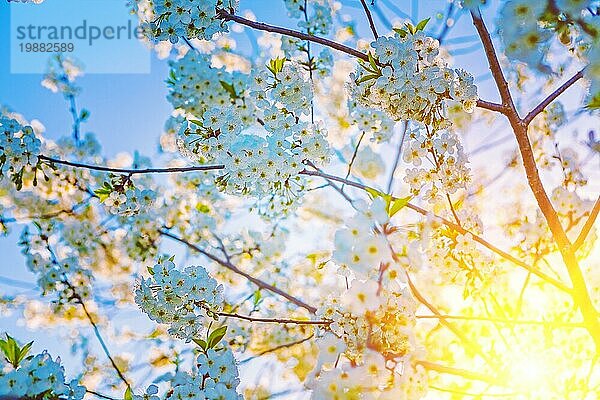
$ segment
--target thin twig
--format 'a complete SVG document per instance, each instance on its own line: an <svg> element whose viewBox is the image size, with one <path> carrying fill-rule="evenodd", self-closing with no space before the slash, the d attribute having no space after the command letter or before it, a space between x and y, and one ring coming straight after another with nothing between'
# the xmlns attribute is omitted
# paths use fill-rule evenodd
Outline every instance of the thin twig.
<svg viewBox="0 0 600 400"><path fill-rule="evenodd" d="M378 35L372 16L370 10L369 10L365 0L360 0L368 20L370 28L372 32L375 39L377 40L379 36Z"/></svg>
<svg viewBox="0 0 600 400"><path fill-rule="evenodd" d="M281 324L309 325L330 325L333 321L321 320L308 320L288 319L276 318L254 317L247 315L243 315L235 313L220 312L216 312L217 315L224 317L240 319L252 322L272 323Z"/></svg>
<svg viewBox="0 0 600 400"><path fill-rule="evenodd" d="M466 379L475 380L486 382L495 385L501 385L501 382L497 379L481 373L466 370L442 365L427 361L423 360L419 360L415 363L422 366L427 370L434 371L441 373L449 374L462 377Z"/></svg>
<svg viewBox="0 0 600 400"><path fill-rule="evenodd" d="M363 131L355 147L350 161L348 165L347 172L345 178L346 180L350 176L352 167L355 160L357 156L360 145L365 135L365 132ZM344 187L342 183L342 191Z"/></svg>
<svg viewBox="0 0 600 400"><path fill-rule="evenodd" d="M445 225L461 234L465 234L470 233L475 241L497 254L511 262L531 272L545 281L553 285L559 289L569 294L572 290L559 281L545 274L538 269L531 266L493 245L479 236L465 229L457 224L442 217L434 215L435 218ZM358 188L365 191L372 190L368 186L352 181L318 171L311 171L305 170L300 173L306 175L318 176L331 181L337 181L341 183ZM424 209L409 202L406 207L415 211L424 216L428 216L430 213ZM391 200L398 200L393 195Z"/></svg>
<svg viewBox="0 0 600 400"><path fill-rule="evenodd" d="M391 193L392 185L393 185L395 172L399 164L399 161L402 154L403 145L405 140L406 134L408 130L408 121L404 121L401 139L399 144L397 150L389 179L387 185L387 190L386 188L387 193Z"/></svg>
<svg viewBox="0 0 600 400"><path fill-rule="evenodd" d="M554 322L550 321L522 320L513 320L504 318L486 317L471 316L449 315L417 315L416 319L449 319L456 320L475 321L496 323L520 325L532 325L548 327L573 328L585 328L585 324L581 323Z"/></svg>
<svg viewBox="0 0 600 400"><path fill-rule="evenodd" d="M579 71L572 77L554 91L547 97L543 100L532 110L523 118L524 123L527 125L551 103L565 91L581 78L583 78L583 69Z"/></svg>
<svg viewBox="0 0 600 400"><path fill-rule="evenodd" d="M285 348L289 348L306 342L314 337L314 333L304 338L291 342L282 344L272 348L262 351L257 354L240 361L239 364L242 364L266 354L272 353Z"/></svg>
<svg viewBox="0 0 600 400"><path fill-rule="evenodd" d="M120 369L111 355L105 342L102 337L98 327L93 318L87 309L86 305L78 294L75 294L74 297L81 306L86 316L93 328L95 335L99 342L105 354L109 360L120 379L121 379L129 389L131 386ZM71 286L74 291L76 289Z"/></svg>
<svg viewBox="0 0 600 400"><path fill-rule="evenodd" d="M308 34L290 29L253 21L246 19L237 15L231 14L222 9L218 12L217 17L225 21L233 21L246 26L259 30L276 33L314 42L331 48L353 56L368 62L368 56L364 53L352 48L325 38Z"/></svg>
<svg viewBox="0 0 600 400"><path fill-rule="evenodd" d="M43 155L39 155L39 159L50 162L52 164L57 164L79 168L107 172L128 174L133 175L137 174L158 173L173 173L197 171L219 170L224 169L224 165L205 165L190 167L155 168L137 169L132 169L114 168L105 166L93 165L63 160Z"/></svg>
<svg viewBox="0 0 600 400"><path fill-rule="evenodd" d="M219 258L184 239L179 237L164 229L160 229L159 233L176 241L185 245L191 249L202 254L208 258L237 274L243 276L255 285L278 295L286 299L292 303L309 311L314 314L317 311L315 307L311 306L299 299L276 287L252 276L249 274L241 270L230 262Z"/></svg>
<svg viewBox="0 0 600 400"><path fill-rule="evenodd" d="M593 208L590 213L588 218L585 223L581 231L572 246L572 250L574 251L578 250L585 241L589 233L593 226L600 211L600 195L595 203Z"/></svg>
<svg viewBox="0 0 600 400"><path fill-rule="evenodd" d="M463 344L476 353L491 366L495 365L494 361L488 355L477 343L473 342L466 337L463 331L450 322L443 318L439 318L440 323L450 330L457 337L463 342ZM407 281L411 292L416 299L433 313L438 316L442 316L441 312L422 295L413 283L407 272L406 275Z"/></svg>

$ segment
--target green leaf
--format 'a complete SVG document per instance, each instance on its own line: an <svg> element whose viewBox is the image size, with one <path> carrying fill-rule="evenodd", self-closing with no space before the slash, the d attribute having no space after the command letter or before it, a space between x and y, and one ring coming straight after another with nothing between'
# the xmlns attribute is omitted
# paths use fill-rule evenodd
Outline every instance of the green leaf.
<svg viewBox="0 0 600 400"><path fill-rule="evenodd" d="M371 66L375 71L379 71L378 67L377 62L370 52L368 54L368 59Z"/></svg>
<svg viewBox="0 0 600 400"><path fill-rule="evenodd" d="M19 351L19 352L16 362L17 360L17 364L18 364L26 357L30 350L33 344L33 340L22 347L21 348Z"/></svg>
<svg viewBox="0 0 600 400"><path fill-rule="evenodd" d="M408 32L406 30L399 28L393 28L393 29L401 38L405 38L407 36Z"/></svg>
<svg viewBox="0 0 600 400"><path fill-rule="evenodd" d="M108 197L113 190L113 188L111 184L107 182L104 182L102 187L95 190L94 193L99 197L100 201L100 202L104 202Z"/></svg>
<svg viewBox="0 0 600 400"><path fill-rule="evenodd" d="M221 81L219 81L221 85L229 94L232 99L235 99L239 97L236 92L233 84L220 80Z"/></svg>
<svg viewBox="0 0 600 400"><path fill-rule="evenodd" d="M416 31L423 31L430 19L431 18L427 18L427 19L422 20L418 23L416 27Z"/></svg>
<svg viewBox="0 0 600 400"><path fill-rule="evenodd" d="M147 268L148 272L152 275L156 274L155 273L153 269L153 268L148 266Z"/></svg>
<svg viewBox="0 0 600 400"><path fill-rule="evenodd" d="M124 400L133 400L133 394L130 387L127 387L127 388L124 394Z"/></svg>
<svg viewBox="0 0 600 400"><path fill-rule="evenodd" d="M373 188L367 187L365 187L365 189L370 196L374 199L378 197L382 197L383 195L383 193Z"/></svg>
<svg viewBox="0 0 600 400"><path fill-rule="evenodd" d="M195 124L199 126L203 126L203 122L198 120L192 119L188 120L188 121Z"/></svg>
<svg viewBox="0 0 600 400"><path fill-rule="evenodd" d="M227 330L227 327L228 326L224 325L220 327L211 332L208 338L208 342L207 344L208 348L212 348L216 346L224 336Z"/></svg>
<svg viewBox="0 0 600 400"><path fill-rule="evenodd" d="M357 80L356 83L359 84L368 81L372 79L375 79L379 78L379 75L371 74L367 74L369 75L366 75Z"/></svg>
<svg viewBox="0 0 600 400"><path fill-rule="evenodd" d="M260 290L256 290L254 293L253 300L254 307L257 307L261 301L262 299L262 294Z"/></svg>
<svg viewBox="0 0 600 400"><path fill-rule="evenodd" d="M276 58L271 60L267 66L268 69L275 75L281 71L286 60L285 58Z"/></svg>
<svg viewBox="0 0 600 400"><path fill-rule="evenodd" d="M192 339L195 343L199 345L203 350L207 350L207 344L204 340L200 339Z"/></svg>
<svg viewBox="0 0 600 400"><path fill-rule="evenodd" d="M411 198L411 196L406 197L394 199L391 203L391 206L388 211L388 215L391 217L407 205Z"/></svg>
<svg viewBox="0 0 600 400"><path fill-rule="evenodd" d="M10 335L6 334L6 340L0 340L0 348L4 354L7 361L11 363L16 369L20 362L26 357L29 352L33 342L28 343L21 348L16 341Z"/></svg>

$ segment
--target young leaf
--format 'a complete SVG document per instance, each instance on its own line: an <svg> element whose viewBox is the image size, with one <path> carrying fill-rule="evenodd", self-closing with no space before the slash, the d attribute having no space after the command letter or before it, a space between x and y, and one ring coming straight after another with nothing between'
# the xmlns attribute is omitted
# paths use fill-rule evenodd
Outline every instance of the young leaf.
<svg viewBox="0 0 600 400"><path fill-rule="evenodd" d="M127 387L127 388L124 394L124 400L133 400L133 394L130 387Z"/></svg>
<svg viewBox="0 0 600 400"><path fill-rule="evenodd" d="M206 341L205 341L201 339L192 339L195 343L199 345L203 350L205 350L207 349L207 345Z"/></svg>
<svg viewBox="0 0 600 400"><path fill-rule="evenodd" d="M405 38L407 36L408 32L406 30L399 28L395 28L393 29L401 38Z"/></svg>
<svg viewBox="0 0 600 400"><path fill-rule="evenodd" d="M369 51L368 55L368 59L370 64L373 69L373 70L377 71L379 70L378 67L377 63L375 59Z"/></svg>
<svg viewBox="0 0 600 400"><path fill-rule="evenodd" d="M260 290L256 290L254 293L253 299L253 303L255 308L258 306L262 299L262 295Z"/></svg>
<svg viewBox="0 0 600 400"><path fill-rule="evenodd" d="M284 58L276 58L271 60L267 66L268 69L275 75L280 72L283 68L284 62L287 60Z"/></svg>
<svg viewBox="0 0 600 400"><path fill-rule="evenodd" d="M389 210L388 215L391 217L407 205L411 198L410 196L402 198L398 198L393 201Z"/></svg>
<svg viewBox="0 0 600 400"><path fill-rule="evenodd" d="M238 98L238 96L235 90L234 85L224 81L221 80L219 81L221 85L229 94L232 99L234 99Z"/></svg>
<svg viewBox="0 0 600 400"><path fill-rule="evenodd" d="M416 31L423 31L430 19L431 18L427 18L427 19L422 20L418 23L416 27Z"/></svg>
<svg viewBox="0 0 600 400"><path fill-rule="evenodd" d="M208 342L207 344L208 348L212 348L216 346L224 336L227 330L227 326L225 325L216 329L212 332L210 334L208 338Z"/></svg>
<svg viewBox="0 0 600 400"><path fill-rule="evenodd" d="M369 193L373 200L374 199L378 197L382 197L383 195L383 193L375 189L368 187L366 187L365 190Z"/></svg>

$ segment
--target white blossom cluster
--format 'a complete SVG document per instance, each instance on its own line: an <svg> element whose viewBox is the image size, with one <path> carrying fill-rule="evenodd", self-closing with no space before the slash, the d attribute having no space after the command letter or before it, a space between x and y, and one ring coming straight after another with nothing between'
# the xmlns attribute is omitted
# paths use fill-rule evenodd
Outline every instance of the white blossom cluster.
<svg viewBox="0 0 600 400"><path fill-rule="evenodd" d="M407 168L404 180L409 186L411 193L416 195L424 191L426 197L432 204L440 200L444 194L454 194L457 190L466 188L471 179L467 156L456 134L448 130L438 131L433 131L423 126L417 125L410 131L402 159L407 163L412 164L413 168Z"/></svg>
<svg viewBox="0 0 600 400"><path fill-rule="evenodd" d="M371 135L370 141L381 142L387 142L393 137L395 122L385 114L385 112L372 108L360 106L353 102L348 106L352 110L351 115L353 124L357 126L360 131L365 132Z"/></svg>
<svg viewBox="0 0 600 400"><path fill-rule="evenodd" d="M352 82L350 87L353 100L366 107L379 109L395 120L414 120L432 126L436 129L448 127L449 123L445 116L445 103L447 99L452 99L462 104L464 111L473 112L478 98L476 87L470 74L462 70L453 70L447 67L447 63L440 55L438 41L419 31L412 33L403 31L402 35L398 32L392 37L380 37L372 43L375 55L369 63L363 62L351 76Z"/></svg>
<svg viewBox="0 0 600 400"><path fill-rule="evenodd" d="M158 0L153 3L153 14L150 20L143 21L141 25L148 37L155 42L168 40L172 43L177 43L181 38L188 39L198 38L210 40L214 34L227 31L227 25L217 17L218 9L224 9L232 13L237 7L237 0L203 0L199 1L179 0ZM134 12L138 11L139 3L144 0L134 0L132 5Z"/></svg>
<svg viewBox="0 0 600 400"><path fill-rule="evenodd" d="M88 298L90 294L89 290L91 277L91 272L80 265L79 258L74 254L68 254L59 259L51 250L49 244L49 237L55 226L48 225L40 228L40 233L31 233L27 227L22 233L20 243L23 247L23 252L27 259L27 266L33 273L37 275L38 284L44 294L52 292L58 292L60 302L70 302L75 295L83 299Z"/></svg>
<svg viewBox="0 0 600 400"><path fill-rule="evenodd" d="M298 175L307 162L323 165L329 160L329 144L326 138L327 132L322 124L309 121L313 91L308 74L299 65L279 59L272 61L269 72L260 70L248 76L238 73L229 73L221 69L211 68L209 59L189 52L184 58L172 64L172 90L169 99L176 108L187 111L191 116L180 132L180 148L184 154L199 161L224 165L224 172L215 180L221 190L231 193L251 194L260 198L277 196L282 205L291 204L304 184Z"/></svg>
<svg viewBox="0 0 600 400"><path fill-rule="evenodd" d="M147 212L150 209L157 197L156 192L150 189L139 189L129 175L115 175L111 177L109 182L104 182L102 186L94 192L111 214L125 217L129 217ZM134 165L139 168L137 161Z"/></svg>
<svg viewBox="0 0 600 400"><path fill-rule="evenodd" d="M392 259L390 245L384 233L388 217L383 200L378 197L367 212L358 214L342 229L336 233L333 261L350 267L349 271L342 268L338 269L338 274L354 277L343 292L330 294L315 313L321 318L331 321L327 333L318 340L319 356L313 375L313 399L353 398L366 391L373 394L373 399L420 398L427 392L427 374L412 362L419 350L416 344L415 329L417 305L404 282L404 271Z"/></svg>
<svg viewBox="0 0 600 400"><path fill-rule="evenodd" d="M377 276L381 263L388 263L392 261L391 253L387 239L381 232L374 232L375 224L382 225L388 222L389 218L382 200L378 198L365 213L358 213L352 218L346 222L346 226L336 232L334 241L335 249L333 253L333 259L340 267L339 272L347 276L350 272L361 278Z"/></svg>
<svg viewBox="0 0 600 400"><path fill-rule="evenodd" d="M0 397L5 398L37 399L42 398L59 398L67 400L82 400L86 391L85 387L79 386L76 380L66 383L65 380L64 369L60 364L60 358L53 360L50 354L44 352L34 356L30 356L21 361L16 369L12 364L5 361L4 357L0 357Z"/></svg>
<svg viewBox="0 0 600 400"><path fill-rule="evenodd" d="M326 0L311 0L307 1L303 0L283 0L290 17L302 20L297 24L311 34L328 34L332 27L333 23L333 4ZM309 6L309 10L305 10L305 6ZM306 13L306 19L304 17Z"/></svg>
<svg viewBox="0 0 600 400"><path fill-rule="evenodd" d="M223 342L223 346L213 349L203 350L196 359L195 368L191 373L179 372L171 376L169 389L163 398L165 400L240 400L244 398L236 390L240 382L238 369L233 353ZM134 396L134 400L158 400L162 398L157 395L159 389L154 385L150 385L145 395Z"/></svg>
<svg viewBox="0 0 600 400"><path fill-rule="evenodd" d="M81 66L76 60L66 57L61 54L57 54L48 61L47 71L42 81L41 85L54 93L60 92L66 96L79 94L80 89L75 83L75 79L84 74Z"/></svg>
<svg viewBox="0 0 600 400"><path fill-rule="evenodd" d="M140 190L140 189L134 186L130 186L122 191L113 191L104 202L110 213L116 215L129 216L133 216L150 207L153 203L156 197L156 193L149 189Z"/></svg>
<svg viewBox="0 0 600 400"><path fill-rule="evenodd" d="M509 59L523 62L529 66L545 72L550 72L550 67L546 64L546 57L555 37L571 51L579 52L579 49L585 49L587 59L591 65L598 64L598 42L600 38L598 19L590 12L594 9L593 0L554 0L550 1L528 0L511 0L503 3L497 21L500 37L505 47L505 54ZM600 96L600 80L596 70L596 79L589 77L592 82L592 88L591 99L596 95ZM586 75L594 75L589 70Z"/></svg>
<svg viewBox="0 0 600 400"><path fill-rule="evenodd" d="M190 266L181 271L175 268L175 264L169 260L163 260L150 269L152 276L146 279L142 278L135 291L135 301L142 310L153 320L160 323L169 325L169 333L176 337L189 341L195 338L199 338L205 329L203 324L207 318L214 319L216 314L222 307L224 299L223 294L223 286L217 283L202 266Z"/></svg>
<svg viewBox="0 0 600 400"><path fill-rule="evenodd" d="M36 167L38 163L41 146L41 142L36 136L31 126L22 126L17 120L6 117L0 117L0 181L6 176L10 176L17 185L17 188L21 188L19 182L22 182L22 178L25 167Z"/></svg>

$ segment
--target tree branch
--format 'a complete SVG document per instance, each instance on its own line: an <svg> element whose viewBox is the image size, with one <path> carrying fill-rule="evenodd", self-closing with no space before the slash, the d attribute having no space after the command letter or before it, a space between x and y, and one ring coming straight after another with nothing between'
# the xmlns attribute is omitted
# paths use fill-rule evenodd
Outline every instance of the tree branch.
<svg viewBox="0 0 600 400"><path fill-rule="evenodd" d="M465 229L457 224L442 217L434 215L440 222L461 234L470 233L475 241L497 254L511 262L527 270L566 293L572 294L572 290L559 281L545 274L538 269L527 264L506 252L493 245L479 236ZM318 171L313 171L303 170L301 174L321 177L328 180L340 182L353 187L366 191L372 189L367 186L362 184ZM431 214L424 209L409 202L406 207L415 211L424 216ZM393 195L391 200L398 200Z"/></svg>
<svg viewBox="0 0 600 400"><path fill-rule="evenodd" d="M316 312L316 308L310 305L280 289L274 286L254 277L247 273L241 270L230 262L219 258L182 238L179 237L164 229L160 229L159 233L176 241L185 245L191 249L202 254L215 262L237 274L243 276L260 288L267 290L280 296L286 299L292 303L307 310L313 314Z"/></svg>
<svg viewBox="0 0 600 400"><path fill-rule="evenodd" d="M505 78L498 60L496 56L494 46L486 26L481 16L479 9L471 11L472 20L483 44L484 50L489 63L492 75L501 96L504 113L511 112L517 114L510 92L508 84Z"/></svg>
<svg viewBox="0 0 600 400"><path fill-rule="evenodd" d="M86 316L93 328L95 335L99 342L105 354L109 360L113 368L116 372L119 377L125 384L129 389L131 386L120 369L111 355L109 350L101 335L98 327L93 318L87 309L85 304L79 295L75 292L75 288L69 283L69 285L74 292L74 297L81 306Z"/></svg>
<svg viewBox="0 0 600 400"><path fill-rule="evenodd" d="M369 10L365 0L360 0L368 20L371 31L372 31L373 35L376 40L378 39L378 34L371 14L370 10Z"/></svg>
<svg viewBox="0 0 600 400"><path fill-rule="evenodd" d="M493 385L503 385L498 379L491 377L487 375L462 369L445 366L427 361L423 360L419 360L415 363L422 366L427 370L442 373L454 375L462 377L466 379L475 380L481 381L489 383Z"/></svg>
<svg viewBox="0 0 600 400"><path fill-rule="evenodd" d="M48 161L51 164L57 164L79 168L107 172L128 174L133 175L137 174L160 173L172 173L196 171L219 170L224 169L224 165L206 165L190 167L157 168L135 169L131 169L113 168L105 166L93 165L52 158L44 155L38 155L40 160Z"/></svg>
<svg viewBox="0 0 600 400"><path fill-rule="evenodd" d="M554 322L550 321L522 320L514 320L502 318L472 316L450 315L439 315L417 315L416 319L446 319L470 321L476 321L498 323L513 325L530 325L561 328L585 328L585 324L581 323Z"/></svg>
<svg viewBox="0 0 600 400"><path fill-rule="evenodd" d="M233 313L220 312L216 312L217 315L224 317L240 319L252 322L272 323L283 324L310 325L328 325L332 323L332 321L322 320L307 320L289 319L273 318L255 317Z"/></svg>
<svg viewBox="0 0 600 400"><path fill-rule="evenodd" d="M482 100L478 99L480 100L477 100L477 107L486 109L504 114L506 113L506 108L501 104L499 104L487 101Z"/></svg>
<svg viewBox="0 0 600 400"><path fill-rule="evenodd" d="M578 250L585 241L589 233L593 226L600 211L600 195L595 203L593 208L590 213L588 218L577 238L572 246L572 251L574 252Z"/></svg>
<svg viewBox="0 0 600 400"><path fill-rule="evenodd" d="M482 42L492 75L495 81L506 110L506 115L511 125L518 144L529 186L546 221L560 252L573 286L572 297L575 304L580 310L589 332L595 343L597 351L600 351L600 320L590 297L584 277L582 273L570 242L555 210L545 190L540 178L532 148L528 135L526 121L520 118L514 105L508 85L501 68L489 33L484 23L479 9L471 12L473 22ZM562 93L568 86L562 85L566 88L558 93ZM550 98L548 103L554 99Z"/></svg>
<svg viewBox="0 0 600 400"><path fill-rule="evenodd" d="M523 122L527 125L539 114L552 102L576 82L583 77L583 68L547 97L525 116Z"/></svg>
<svg viewBox="0 0 600 400"><path fill-rule="evenodd" d="M440 323L450 330L455 335L469 348L476 353L491 366L495 364L491 358L483 350L477 343L474 343L465 336L462 330L461 330L444 318L439 318ZM407 281L412 294L418 301L426 307L434 314L441 317L442 315L436 307L427 301L412 282L408 273L406 273Z"/></svg>
<svg viewBox="0 0 600 400"><path fill-rule="evenodd" d="M368 62L368 56L364 53L352 48L331 40L282 27L275 26L249 20L237 15L231 14L222 9L218 11L217 17L225 21L233 21L238 23L255 29L289 36L304 40L311 41L331 48L353 56Z"/></svg>

